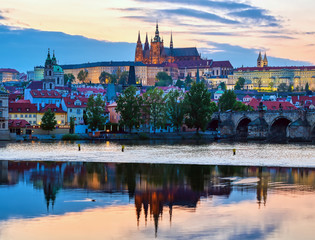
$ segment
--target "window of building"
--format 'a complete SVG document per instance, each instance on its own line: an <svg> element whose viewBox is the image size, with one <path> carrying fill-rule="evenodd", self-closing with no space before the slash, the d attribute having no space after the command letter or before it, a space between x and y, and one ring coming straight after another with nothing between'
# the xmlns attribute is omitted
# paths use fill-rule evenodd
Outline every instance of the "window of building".
<svg viewBox="0 0 315 240"><path fill-rule="evenodd" d="M3 102L2 104L2 100L0 100L0 106L2 106Z"/></svg>
<svg viewBox="0 0 315 240"><path fill-rule="evenodd" d="M29 117L30 118L33 116L30 114Z"/></svg>
<svg viewBox="0 0 315 240"><path fill-rule="evenodd" d="M17 114L15 114L14 117L17 118Z"/></svg>
<svg viewBox="0 0 315 240"><path fill-rule="evenodd" d="M80 114L81 113L81 109L77 109L77 114Z"/></svg>
<svg viewBox="0 0 315 240"><path fill-rule="evenodd" d="M18 111L21 112L21 108L18 108Z"/></svg>
<svg viewBox="0 0 315 240"><path fill-rule="evenodd" d="M1 110L0 113L0 117L3 117L3 114Z"/></svg>
<svg viewBox="0 0 315 240"><path fill-rule="evenodd" d="M23 118L23 114L21 114L20 117ZM26 114L26 116L27 116L27 115Z"/></svg>
<svg viewBox="0 0 315 240"><path fill-rule="evenodd" d="M26 111L29 112L31 110L28 108L26 108Z"/></svg>
<svg viewBox="0 0 315 240"><path fill-rule="evenodd" d="M5 128L5 123L3 123L2 126L2 128Z"/></svg>
<svg viewBox="0 0 315 240"><path fill-rule="evenodd" d="M33 117L35 118L36 116L34 113Z"/></svg>
<svg viewBox="0 0 315 240"><path fill-rule="evenodd" d="M9 108L9 111L12 112L14 110L11 108Z"/></svg>
<svg viewBox="0 0 315 240"><path fill-rule="evenodd" d="M72 109L68 110L71 112L69 113L72 113Z"/></svg>
<svg viewBox="0 0 315 240"><path fill-rule="evenodd" d="M9 118L11 118L11 114L10 113Z"/></svg>

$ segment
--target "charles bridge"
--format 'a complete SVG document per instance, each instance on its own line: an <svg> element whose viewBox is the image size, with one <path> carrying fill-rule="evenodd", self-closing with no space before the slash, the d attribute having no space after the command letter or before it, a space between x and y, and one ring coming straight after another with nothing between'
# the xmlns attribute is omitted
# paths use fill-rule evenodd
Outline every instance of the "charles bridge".
<svg viewBox="0 0 315 240"><path fill-rule="evenodd" d="M272 110L264 111L261 106L258 111L251 111L235 112L231 111L223 112L217 112L212 115L212 119L208 128L212 130L218 130L221 137L243 139L279 141L285 140L287 139L293 141L308 141L315 140L315 110L281 110L270 111Z"/></svg>

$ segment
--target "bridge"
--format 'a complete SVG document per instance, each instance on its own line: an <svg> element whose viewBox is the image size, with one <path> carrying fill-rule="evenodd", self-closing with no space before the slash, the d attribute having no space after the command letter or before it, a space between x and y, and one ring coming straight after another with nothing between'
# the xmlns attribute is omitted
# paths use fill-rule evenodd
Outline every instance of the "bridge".
<svg viewBox="0 0 315 240"><path fill-rule="evenodd" d="M257 111L231 112L217 112L212 115L212 119L208 126L210 130L219 130L222 137L241 139L266 140L270 140L281 141L286 139L294 141L308 141L315 140L315 110L285 110L265 111L261 108Z"/></svg>

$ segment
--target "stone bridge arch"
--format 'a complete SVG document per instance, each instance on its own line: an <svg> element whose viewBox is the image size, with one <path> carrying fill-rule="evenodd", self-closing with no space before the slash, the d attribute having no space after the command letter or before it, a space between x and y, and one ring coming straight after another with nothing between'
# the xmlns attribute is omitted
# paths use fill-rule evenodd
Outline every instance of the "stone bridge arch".
<svg viewBox="0 0 315 240"><path fill-rule="evenodd" d="M235 123L236 129L235 128L236 136L236 137L242 139L247 139L248 135L248 124L253 121L249 118L251 117L244 116L243 117L239 119L239 120L236 125Z"/></svg>
<svg viewBox="0 0 315 240"><path fill-rule="evenodd" d="M291 122L292 124L292 120L286 116L279 116L275 118L274 118L270 124L269 127L269 136L271 140L280 141L281 141L287 138L288 134L288 127Z"/></svg>

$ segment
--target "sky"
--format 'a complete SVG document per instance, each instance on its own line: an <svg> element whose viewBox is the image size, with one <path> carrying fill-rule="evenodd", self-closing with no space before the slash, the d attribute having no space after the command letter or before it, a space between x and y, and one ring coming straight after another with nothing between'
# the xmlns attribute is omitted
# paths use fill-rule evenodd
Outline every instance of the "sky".
<svg viewBox="0 0 315 240"><path fill-rule="evenodd" d="M197 47L203 58L218 60L230 60L234 67L249 66L255 66L259 51L266 52L271 66L290 65L315 65L315 16L313 12L315 1L311 0L301 0L297 1L289 0L231 0L227 1L211 0L67 0L1 0L0 9L0 68L15 68L20 71L32 70L34 66L43 64L47 53L48 48L54 49L59 63L63 64L117 60L134 60L135 44L139 30L143 43L147 32L149 37L154 36L155 24L158 19L160 35L164 40L165 46L169 45L170 33L173 32L174 47Z"/></svg>

